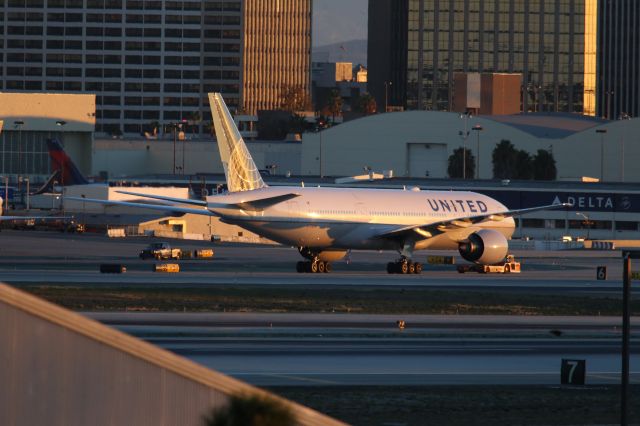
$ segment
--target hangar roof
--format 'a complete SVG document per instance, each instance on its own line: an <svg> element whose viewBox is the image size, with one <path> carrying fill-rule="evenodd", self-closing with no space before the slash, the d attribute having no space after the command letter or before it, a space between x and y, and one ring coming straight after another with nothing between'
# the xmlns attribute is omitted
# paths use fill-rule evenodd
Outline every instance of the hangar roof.
<svg viewBox="0 0 640 426"><path fill-rule="evenodd" d="M578 114L566 113L529 113L525 114L482 116L482 118L508 125L530 134L536 137L551 139L561 139L576 133L593 128L608 122L608 120Z"/></svg>

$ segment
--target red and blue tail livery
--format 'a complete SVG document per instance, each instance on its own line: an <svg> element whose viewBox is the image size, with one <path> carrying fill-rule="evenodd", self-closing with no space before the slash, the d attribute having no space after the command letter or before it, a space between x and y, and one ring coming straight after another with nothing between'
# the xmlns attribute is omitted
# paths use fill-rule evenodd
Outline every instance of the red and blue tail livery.
<svg viewBox="0 0 640 426"><path fill-rule="evenodd" d="M52 164L52 170L59 172L58 181L61 186L70 185L75 185L88 184L89 182L82 174L64 150L59 140L55 138L51 138L46 141Z"/></svg>

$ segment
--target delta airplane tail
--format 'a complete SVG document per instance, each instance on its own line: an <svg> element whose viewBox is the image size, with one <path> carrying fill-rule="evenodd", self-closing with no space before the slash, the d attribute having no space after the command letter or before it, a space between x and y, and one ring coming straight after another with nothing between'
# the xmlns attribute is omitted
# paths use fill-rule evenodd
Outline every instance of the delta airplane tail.
<svg viewBox="0 0 640 426"><path fill-rule="evenodd" d="M262 178L242 138L220 93L209 93L209 101L221 158L227 182L229 192L237 192L253 190L267 187Z"/></svg>
<svg viewBox="0 0 640 426"><path fill-rule="evenodd" d="M46 141L51 161L51 167L53 171L52 175L48 178L44 185L31 195L37 195L53 190L54 182L58 182L59 186L77 185L81 185L90 183L82 174L64 150L60 142L56 138L51 138Z"/></svg>

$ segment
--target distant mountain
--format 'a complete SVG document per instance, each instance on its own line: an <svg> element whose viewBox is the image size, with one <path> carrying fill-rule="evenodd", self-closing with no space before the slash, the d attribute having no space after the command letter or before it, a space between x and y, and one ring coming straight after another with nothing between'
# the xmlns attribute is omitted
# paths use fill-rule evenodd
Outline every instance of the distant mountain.
<svg viewBox="0 0 640 426"><path fill-rule="evenodd" d="M312 50L312 60L315 62L352 62L354 65L359 64L366 66L367 62L367 39L363 40L355 40L315 47Z"/></svg>

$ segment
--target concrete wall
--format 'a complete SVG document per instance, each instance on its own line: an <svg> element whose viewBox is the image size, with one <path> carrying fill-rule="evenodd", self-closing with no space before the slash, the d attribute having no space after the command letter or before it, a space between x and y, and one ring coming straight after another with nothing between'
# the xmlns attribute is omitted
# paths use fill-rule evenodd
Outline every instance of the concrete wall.
<svg viewBox="0 0 640 426"><path fill-rule="evenodd" d="M174 140L138 140L96 139L93 160L93 175L105 171L111 179L127 176L132 176L148 174L172 174L174 161ZM184 166L186 174L205 173L224 173L222 166L217 145L214 140L204 140L196 141L189 140L185 141L177 141L175 145L175 163L178 168ZM266 169L267 165L277 164L276 173L283 175L288 171L295 175L300 174L300 153L302 148L300 143L274 142L247 142L248 147L255 162L259 169Z"/></svg>
<svg viewBox="0 0 640 426"><path fill-rule="evenodd" d="M28 425L203 425L203 416L208 414L212 408L225 406L230 395L241 393L267 395L267 393L244 383L208 369L164 350L7 286L0 283L0 381L2 388L0 395L0 424L13 426ZM340 425L341 423L300 405L279 399L293 410L300 425Z"/></svg>
<svg viewBox="0 0 640 426"><path fill-rule="evenodd" d="M56 122L61 120L67 123L62 127L64 131L75 132L93 132L95 125L95 94L64 94L42 93L0 93L0 116L8 126L16 120L24 121L22 131L60 131L61 126L57 126Z"/></svg>

